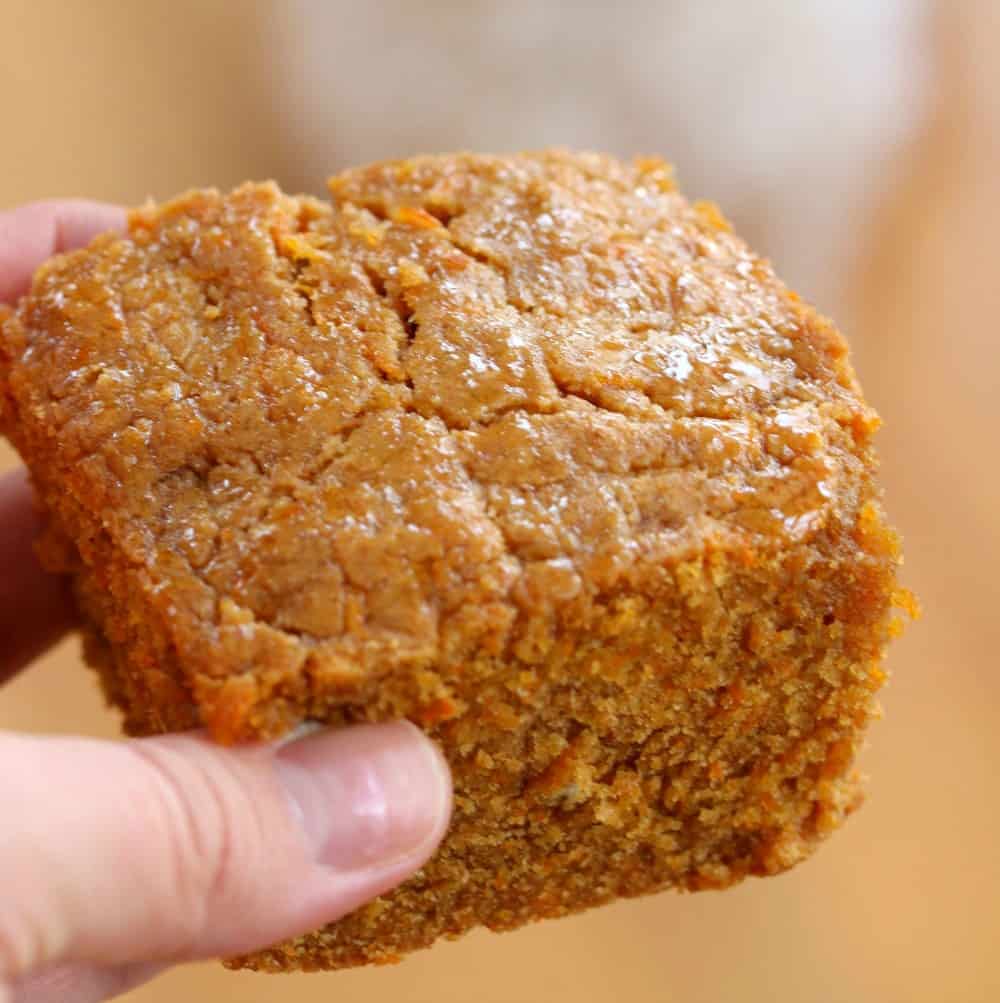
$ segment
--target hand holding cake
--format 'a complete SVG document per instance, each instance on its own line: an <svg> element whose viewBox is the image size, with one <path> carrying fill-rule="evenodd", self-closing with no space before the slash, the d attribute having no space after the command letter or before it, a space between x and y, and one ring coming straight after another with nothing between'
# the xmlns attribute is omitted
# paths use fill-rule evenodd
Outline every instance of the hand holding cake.
<svg viewBox="0 0 1000 1003"><path fill-rule="evenodd" d="M254 954L216 943L238 965L278 972L384 962L481 925L500 930L667 888L721 889L752 875L773 875L806 859L861 801L855 758L885 678L881 659L909 595L897 587L898 541L882 510L873 440L880 420L864 399L839 332L800 299L736 236L715 206L683 199L665 162L551 150L512 156L451 155L372 165L332 178L329 201L284 195L274 184L245 184L227 195L207 189L131 213L126 229L45 263L0 327L0 421L28 465L44 517L39 551L48 569L71 577L92 663L133 736L204 729L222 745L279 739L304 722L343 728L409 719L440 746L455 780L455 815L437 853L406 883L342 919ZM257 899L263 942L280 927ZM445 801L422 817L435 837Z"/></svg>

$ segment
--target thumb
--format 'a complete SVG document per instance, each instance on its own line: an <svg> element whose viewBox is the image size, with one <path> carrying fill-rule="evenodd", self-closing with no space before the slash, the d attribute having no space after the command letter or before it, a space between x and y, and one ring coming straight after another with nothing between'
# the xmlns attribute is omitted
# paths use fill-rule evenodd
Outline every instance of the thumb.
<svg viewBox="0 0 1000 1003"><path fill-rule="evenodd" d="M121 966L139 962L184 960L246 952L330 922L405 879L427 859L444 833L450 809L450 783L446 763L431 742L411 724L368 725L315 734L289 744L225 749L190 734L120 743L0 735L0 803L5 807L0 842L0 987L51 964L80 963Z"/></svg>

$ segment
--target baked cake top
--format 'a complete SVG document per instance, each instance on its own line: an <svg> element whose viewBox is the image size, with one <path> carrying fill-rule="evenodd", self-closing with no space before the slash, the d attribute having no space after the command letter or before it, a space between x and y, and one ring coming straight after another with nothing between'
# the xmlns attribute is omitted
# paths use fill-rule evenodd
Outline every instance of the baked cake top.
<svg viewBox="0 0 1000 1003"><path fill-rule="evenodd" d="M732 233L713 205L685 202L663 162L549 151L527 155L426 157L347 172L330 181L331 203L285 196L272 184L248 184L225 196L206 190L132 212L127 236L108 235L45 266L2 332L0 371L5 424L43 481L96 522L108 545L134 568L151 615L160 617L187 672L221 680L269 666L275 691L303 674L315 688L345 688L403 666L458 665L472 652L512 653L530 664L620 594L655 595L664 571L716 551L750 563L823 534L842 534L847 546L865 546L863 524L882 525L873 503L871 438L878 421L860 396L840 334L800 300Z"/></svg>

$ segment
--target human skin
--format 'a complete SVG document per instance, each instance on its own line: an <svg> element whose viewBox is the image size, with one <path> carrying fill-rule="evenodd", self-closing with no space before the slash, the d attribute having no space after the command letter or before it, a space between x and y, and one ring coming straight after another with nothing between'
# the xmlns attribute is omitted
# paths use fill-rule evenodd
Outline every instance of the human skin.
<svg viewBox="0 0 1000 1003"><path fill-rule="evenodd" d="M193 733L116 743L77 738L30 737L0 732L0 803L5 806L0 852L0 1003L91 1003L127 990L172 964L251 951L334 920L409 877L430 856L446 830L452 802L448 767L432 743L410 724L398 723L317 733L276 744L222 748ZM0 479L0 686L19 672L74 625L73 607L62 582L40 569L31 546L37 524L27 479L20 469ZM122 209L83 201L39 202L0 214L0 304L11 304L27 289L34 269L51 255L86 244L93 235L125 224Z"/></svg>

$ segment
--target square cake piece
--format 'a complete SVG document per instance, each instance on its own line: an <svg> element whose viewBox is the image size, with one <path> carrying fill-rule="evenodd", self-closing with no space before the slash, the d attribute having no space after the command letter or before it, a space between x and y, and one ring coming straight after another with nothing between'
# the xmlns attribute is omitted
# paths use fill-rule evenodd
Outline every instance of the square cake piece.
<svg viewBox="0 0 1000 1003"><path fill-rule="evenodd" d="M221 742L277 737L305 720L335 724L409 717L444 748L457 784L453 825L437 855L408 883L330 927L235 963L264 969L331 968L387 960L479 925L501 929L664 888L721 888L750 875L776 874L807 857L860 800L854 761L883 679L882 654L894 626L898 541L882 515L872 440L879 420L863 399L839 332L795 296L733 233L714 206L684 201L665 163L553 151L505 157L433 156L350 171L330 181L330 202L284 196L272 183L196 193L132 212L128 231L47 263L1 330L0 387L3 426L30 468L49 526L40 548L51 569L71 575L88 634L87 653L132 735L205 727Z"/></svg>

